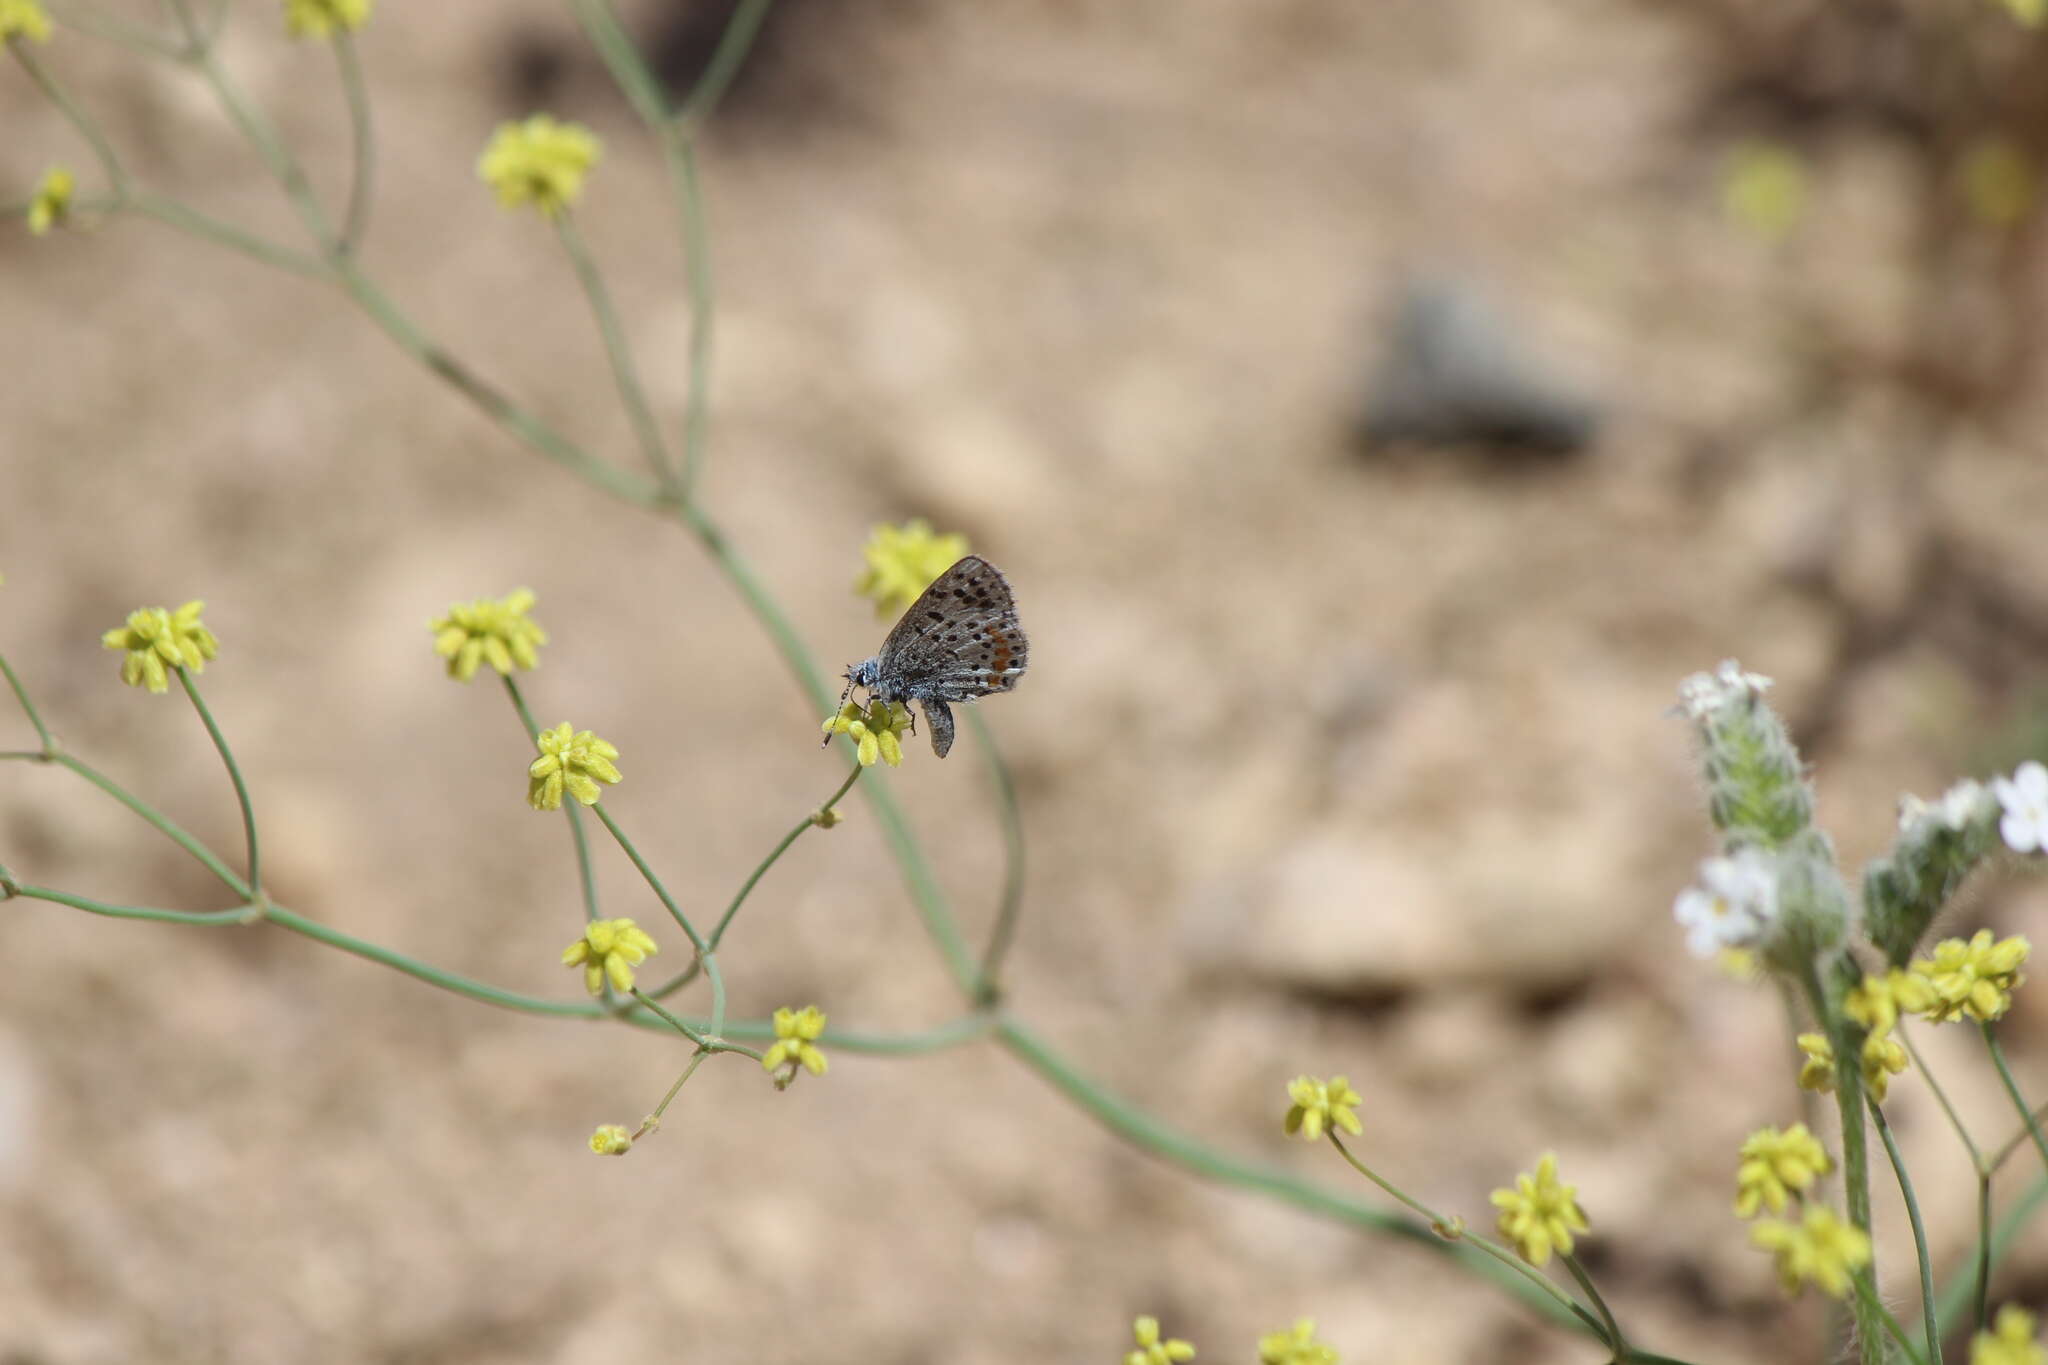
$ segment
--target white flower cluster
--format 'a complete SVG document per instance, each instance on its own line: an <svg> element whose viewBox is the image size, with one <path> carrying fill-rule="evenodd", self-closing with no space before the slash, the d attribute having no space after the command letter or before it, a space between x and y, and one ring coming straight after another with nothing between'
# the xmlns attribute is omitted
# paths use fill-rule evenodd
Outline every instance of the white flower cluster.
<svg viewBox="0 0 2048 1365"><path fill-rule="evenodd" d="M2020 764L2011 778L1994 778L1991 787L2003 811L1999 832L2007 845L2018 852L2048 851L2048 768L2038 761L2029 760Z"/></svg>
<svg viewBox="0 0 2048 1365"><path fill-rule="evenodd" d="M1757 698L1773 684L1770 678L1743 670L1735 659L1723 660L1714 673L1696 673L1682 680L1679 688L1680 706L1691 720L1701 721L1733 700Z"/></svg>
<svg viewBox="0 0 2048 1365"><path fill-rule="evenodd" d="M1709 960L1723 950L1756 946L1778 915L1777 873L1770 857L1756 848L1745 848L1731 857L1712 857L1701 862L1697 884L1682 891L1674 903L1674 917L1688 932L1688 948L1694 955Z"/></svg>
<svg viewBox="0 0 2048 1365"><path fill-rule="evenodd" d="M1995 810L1991 791L1981 783L1971 779L1964 779L1954 785L1940 797L1931 802L1909 794L1900 800L1899 830L1905 833L1925 824L1933 824L1955 833L1962 833Z"/></svg>

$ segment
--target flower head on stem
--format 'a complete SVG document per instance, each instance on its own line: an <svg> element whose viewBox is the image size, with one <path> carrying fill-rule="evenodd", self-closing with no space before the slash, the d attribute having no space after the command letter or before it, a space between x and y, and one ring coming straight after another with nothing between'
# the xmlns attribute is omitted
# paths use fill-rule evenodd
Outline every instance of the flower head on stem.
<svg viewBox="0 0 2048 1365"><path fill-rule="evenodd" d="M531 590L520 588L497 600L485 598L451 605L444 616L432 622L436 653L447 660L447 676L467 683L483 664L508 677L516 669L530 670L538 666L537 649L548 642L546 632L528 615L538 598Z"/></svg>
<svg viewBox="0 0 2048 1365"><path fill-rule="evenodd" d="M588 1145L594 1154L613 1156L622 1155L631 1149L634 1140L632 1132L622 1125L608 1124L599 1127L591 1134Z"/></svg>
<svg viewBox="0 0 2048 1365"><path fill-rule="evenodd" d="M785 1007L778 1008L772 1017L776 1040L762 1057L763 1067L774 1075L777 1089L786 1089L800 1067L817 1076L825 1075L829 1060L816 1044L825 1029L828 1016L814 1005L807 1005L800 1011Z"/></svg>
<svg viewBox="0 0 2048 1365"><path fill-rule="evenodd" d="M1297 1320L1291 1328L1262 1336L1259 1342L1259 1365L1338 1365L1339 1355L1334 1348L1317 1340L1313 1319L1303 1318Z"/></svg>
<svg viewBox="0 0 2048 1365"><path fill-rule="evenodd" d="M901 615L941 574L969 552L968 538L957 533L937 534L925 520L917 517L900 526L876 525L863 551L867 566L855 584L855 592L874 601L878 617L886 619Z"/></svg>
<svg viewBox="0 0 2048 1365"><path fill-rule="evenodd" d="M1932 958L1915 960L1910 971L1926 983L1933 997L1920 1011L1933 1023L1950 1022L1964 1015L1985 1023L1999 1019L2011 1006L2011 992L2025 980L2020 971L2031 949L2027 939L2017 936L1995 941L1990 929L1979 930L1970 940L1948 939L1937 944Z"/></svg>
<svg viewBox="0 0 2048 1365"><path fill-rule="evenodd" d="M1777 1215L1785 1211L1790 1195L1804 1193L1822 1175L1832 1169L1832 1159L1802 1122L1784 1130L1768 1127L1757 1130L1743 1142L1737 1176L1738 1191L1733 1209L1739 1218L1752 1218L1762 1207Z"/></svg>
<svg viewBox="0 0 2048 1365"><path fill-rule="evenodd" d="M1341 1130L1354 1136L1362 1133L1362 1125L1353 1107L1362 1102L1362 1096L1352 1088L1344 1075L1333 1076L1327 1080L1304 1074L1294 1079L1288 1086L1288 1095L1292 1102L1283 1122L1285 1131L1311 1142L1319 1140L1326 1131Z"/></svg>
<svg viewBox="0 0 2048 1365"><path fill-rule="evenodd" d="M1968 1365L2048 1365L2048 1350L2035 1340L2036 1319L2034 1314L2016 1305L2008 1304L2001 1307L1991 1330L1977 1332L1971 1343Z"/></svg>
<svg viewBox="0 0 2048 1365"><path fill-rule="evenodd" d="M50 20L39 0L0 0L0 41L18 37L37 42L48 42L51 30Z"/></svg>
<svg viewBox="0 0 2048 1365"><path fill-rule="evenodd" d="M1174 1365L1194 1359L1197 1349L1190 1343L1181 1339L1162 1338L1160 1323L1155 1317L1147 1315L1134 1319L1133 1332L1136 1348L1125 1355L1123 1365Z"/></svg>
<svg viewBox="0 0 2048 1365"><path fill-rule="evenodd" d="M563 951L561 959L564 966L581 966L584 970L586 988L592 996L601 994L607 981L621 994L630 992L634 984L634 968L659 951L656 942L629 917L589 921L583 934Z"/></svg>
<svg viewBox="0 0 2048 1365"><path fill-rule="evenodd" d="M478 176L493 188L501 204L508 209L529 205L550 219L566 211L580 195L586 176L601 155L601 143L587 128L537 113L523 121L500 124L478 162Z"/></svg>
<svg viewBox="0 0 2048 1365"><path fill-rule="evenodd" d="M529 805L538 810L557 810L562 806L565 793L585 805L594 805L601 797L600 783L617 784L623 777L612 761L620 756L619 749L587 730L575 731L570 723L564 722L551 730L541 730L535 741L540 755L529 765Z"/></svg>
<svg viewBox="0 0 2048 1365"><path fill-rule="evenodd" d="M912 725L911 714L906 703L887 703L873 699L865 708L851 701L847 702L836 715L826 720L821 728L828 735L846 734L856 742L859 763L864 767L872 766L878 759L893 767L901 766L903 751L900 738Z"/></svg>
<svg viewBox="0 0 2048 1365"><path fill-rule="evenodd" d="M355 32L367 24L375 0L284 0L287 31L295 38L327 39L337 32Z"/></svg>
<svg viewBox="0 0 2048 1365"><path fill-rule="evenodd" d="M41 236L68 221L76 183L74 174L65 167L58 166L48 169L39 182L26 214L27 225L32 235Z"/></svg>
<svg viewBox="0 0 2048 1365"><path fill-rule="evenodd" d="M218 656L218 641L199 619L204 603L194 599L173 612L160 607L144 608L132 612L124 625L103 633L103 647L125 652L120 676L127 685L144 687L160 695L168 690L168 669L182 667L195 674L203 672L205 662Z"/></svg>
<svg viewBox="0 0 2048 1365"><path fill-rule="evenodd" d="M1538 1267L1546 1265L1554 1251L1568 1256L1574 1248L1574 1234L1590 1231L1587 1219L1576 1198L1576 1187L1559 1181L1555 1153L1544 1153L1533 1173L1519 1174L1514 1187L1494 1190L1489 1199L1502 1210L1497 1227L1528 1263Z"/></svg>
<svg viewBox="0 0 2048 1365"><path fill-rule="evenodd" d="M1843 1298L1851 1291L1853 1273L1870 1263L1871 1245L1868 1235L1823 1205L1809 1205L1799 1223L1776 1219L1764 1219L1752 1226L1752 1244L1773 1254L1782 1285L1788 1293L1796 1293L1810 1283L1832 1298Z"/></svg>

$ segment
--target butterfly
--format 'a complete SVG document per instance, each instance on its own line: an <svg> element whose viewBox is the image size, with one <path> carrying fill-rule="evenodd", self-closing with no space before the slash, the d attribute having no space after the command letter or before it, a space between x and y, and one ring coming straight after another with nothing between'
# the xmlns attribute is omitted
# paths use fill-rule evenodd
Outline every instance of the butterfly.
<svg viewBox="0 0 2048 1365"><path fill-rule="evenodd" d="M952 746L956 727L949 705L1013 689L1028 663L1028 641L1020 624L1007 580L993 565L976 556L966 556L942 573L921 595L890 632L876 655L848 669L841 705L857 686L884 703L916 701L923 707L934 753L943 759Z"/></svg>

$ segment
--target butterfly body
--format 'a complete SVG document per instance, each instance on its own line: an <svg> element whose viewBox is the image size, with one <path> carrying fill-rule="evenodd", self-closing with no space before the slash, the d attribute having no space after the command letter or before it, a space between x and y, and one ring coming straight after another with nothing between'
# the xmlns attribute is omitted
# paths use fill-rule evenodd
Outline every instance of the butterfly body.
<svg viewBox="0 0 2048 1365"><path fill-rule="evenodd" d="M848 692L857 687L882 702L916 702L923 708L935 753L942 759L951 747L955 731L950 705L1013 689L1027 666L1029 645L1018 619L1009 584L998 569L975 555L956 562L928 587L887 636L878 654L847 669Z"/></svg>

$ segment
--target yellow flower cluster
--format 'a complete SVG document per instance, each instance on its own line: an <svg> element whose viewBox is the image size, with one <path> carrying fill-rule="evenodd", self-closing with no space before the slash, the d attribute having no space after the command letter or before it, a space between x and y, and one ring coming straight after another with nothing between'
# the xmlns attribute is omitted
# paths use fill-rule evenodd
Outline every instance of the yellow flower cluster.
<svg viewBox="0 0 2048 1365"><path fill-rule="evenodd" d="M1743 1142L1737 1176L1736 1216L1751 1219L1764 1206L1773 1214L1784 1213L1791 1195L1803 1195L1819 1177L1832 1169L1832 1161L1818 1140L1801 1122L1784 1131L1769 1126L1753 1133Z"/></svg>
<svg viewBox="0 0 2048 1365"><path fill-rule="evenodd" d="M1518 1175L1515 1187L1495 1190L1490 1197L1493 1204L1502 1210L1497 1227L1530 1265L1545 1266L1553 1252L1569 1256L1574 1246L1574 1234L1589 1231L1589 1223L1576 1198L1576 1187L1559 1181L1555 1153L1544 1153L1534 1172Z"/></svg>
<svg viewBox="0 0 2048 1365"><path fill-rule="evenodd" d="M516 669L530 670L538 666L537 649L548 642L547 634L528 614L538 599L532 591L521 587L500 600L482 599L450 605L445 615L432 623L436 653L448 660L448 677L468 683L484 663L507 677Z"/></svg>
<svg viewBox="0 0 2048 1365"><path fill-rule="evenodd" d="M545 216L554 217L565 211L580 195L585 178L601 154L601 143L588 129L574 123L560 122L545 114L536 114L521 122L500 124L479 160L478 175L493 188L501 204L510 209L530 204Z"/></svg>
<svg viewBox="0 0 2048 1365"><path fill-rule="evenodd" d="M1177 1365L1195 1358L1196 1349L1191 1343L1178 1339L1162 1338L1160 1324L1155 1317L1141 1316L1134 1320L1133 1333L1137 1348L1127 1353L1124 1358L1124 1365Z"/></svg>
<svg viewBox="0 0 2048 1365"><path fill-rule="evenodd" d="M871 701L865 709L853 702L847 702L837 714L824 722L822 728L827 735L845 734L856 742L858 762L864 767L871 766L879 759L894 768L901 765L903 753L900 737L913 723L907 704Z"/></svg>
<svg viewBox="0 0 2048 1365"><path fill-rule="evenodd" d="M1982 1022L1997 1020L2011 1007L2011 993L2024 979L2020 972L2031 948L2026 938L2017 936L1995 941L1989 929L1980 930L1967 941L1950 938L1937 944L1932 958L1917 959L1910 970L1930 988L1933 1000L1919 1009L1931 1023L1949 1022L1965 1015Z"/></svg>
<svg viewBox="0 0 2048 1365"><path fill-rule="evenodd" d="M1982 1331L1973 1336L1968 1365L2048 1365L2048 1350L2035 1340L2036 1319L2034 1314L2015 1305L2008 1304L2000 1308L1991 1331Z"/></svg>
<svg viewBox="0 0 2048 1365"><path fill-rule="evenodd" d="M1873 1030L1866 1038L1862 1048L1861 1067L1863 1082L1872 1099L1880 1104L1887 1098L1890 1076L1904 1072L1908 1064L1908 1057L1901 1043L1890 1035ZM1817 1031L1798 1035L1794 1042L1806 1056L1796 1082L1804 1090L1831 1093L1837 1084L1835 1054L1830 1040Z"/></svg>
<svg viewBox="0 0 2048 1365"><path fill-rule="evenodd" d="M121 674L123 681L131 686L143 686L153 693L166 693L170 668L184 668L195 674L203 672L205 662L218 656L218 641L199 619L204 603L194 599L173 612L159 607L138 609L130 614L124 625L103 633L103 648L125 651Z"/></svg>
<svg viewBox="0 0 2048 1365"><path fill-rule="evenodd" d="M1813 1284L1830 1297L1845 1298L1852 1286L1854 1273L1871 1262L1871 1243L1867 1233L1840 1219L1825 1205L1808 1205L1799 1223L1776 1219L1762 1219L1752 1227L1752 1244L1773 1254L1782 1285L1788 1293L1797 1293L1805 1284Z"/></svg>
<svg viewBox="0 0 2048 1365"><path fill-rule="evenodd" d="M633 1145L633 1134L622 1125L611 1124L601 1126L594 1131L588 1141L592 1152L601 1155L624 1155Z"/></svg>
<svg viewBox="0 0 2048 1365"><path fill-rule="evenodd" d="M47 14L38 0L0 0L0 41L19 37L38 42L46 42L50 36L51 24Z"/></svg>
<svg viewBox="0 0 2048 1365"><path fill-rule="evenodd" d="M924 519L913 519L901 526L876 525L863 551L867 566L854 586L857 593L874 600L878 617L885 619L901 615L948 568L968 553L968 538L957 533L937 534Z"/></svg>
<svg viewBox="0 0 2048 1365"><path fill-rule="evenodd" d="M32 235L41 236L68 220L76 183L73 173L59 165L48 170L40 180L27 212L26 221Z"/></svg>
<svg viewBox="0 0 2048 1365"><path fill-rule="evenodd" d="M825 1075L829 1060L816 1044L826 1027L827 1015L814 1005L807 1005L800 1011L785 1007L776 1009L773 1019L776 1040L762 1057L764 1069L776 1074L777 1089L787 1088L799 1066L817 1076Z"/></svg>
<svg viewBox="0 0 2048 1365"><path fill-rule="evenodd" d="M659 951L656 942L629 917L593 920L587 924L583 935L566 948L560 958L564 966L583 967L586 987L591 995L600 995L607 981L622 994L633 990L634 968Z"/></svg>
<svg viewBox="0 0 2048 1365"><path fill-rule="evenodd" d="M1297 1134L1309 1141L1316 1141L1327 1131L1339 1129L1354 1136L1362 1133L1362 1126L1353 1107L1362 1102L1362 1096L1350 1086L1345 1076L1335 1076L1326 1081L1317 1077L1302 1074L1289 1084L1288 1091L1292 1104L1285 1117L1284 1128L1289 1135Z"/></svg>
<svg viewBox="0 0 2048 1365"><path fill-rule="evenodd" d="M1292 1328L1263 1336L1259 1343L1259 1365L1338 1365L1339 1355L1334 1348L1317 1340L1314 1320L1305 1318L1296 1321Z"/></svg>
<svg viewBox="0 0 2048 1365"><path fill-rule="evenodd" d="M612 761L620 756L619 749L587 730L577 731L566 721L553 729L541 731L535 740L540 755L529 765L529 805L538 810L557 810L562 806L565 793L585 805L594 805L601 797L600 783L617 784L623 776Z"/></svg>
<svg viewBox="0 0 2048 1365"><path fill-rule="evenodd" d="M335 32L352 32L360 29L368 22L375 0L284 0L287 28L292 37L330 38Z"/></svg>

